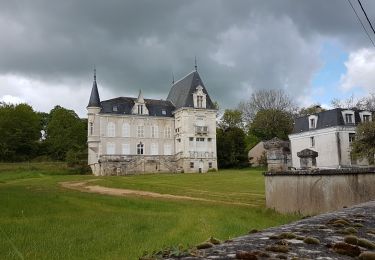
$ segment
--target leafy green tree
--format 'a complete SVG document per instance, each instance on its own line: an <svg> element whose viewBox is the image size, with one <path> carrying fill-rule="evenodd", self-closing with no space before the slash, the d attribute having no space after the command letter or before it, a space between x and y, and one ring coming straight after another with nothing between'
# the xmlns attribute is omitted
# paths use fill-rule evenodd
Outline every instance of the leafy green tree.
<svg viewBox="0 0 375 260"><path fill-rule="evenodd" d="M80 151L84 152L86 149L86 141L87 133L85 121L79 118L77 114L73 110L69 110L59 106L57 106L51 110L46 129L46 142L50 153L53 159L61 160L65 160L67 152L71 150L72 151L76 152Z"/></svg>
<svg viewBox="0 0 375 260"><path fill-rule="evenodd" d="M374 164L375 146L375 121L370 121L372 122L365 122L358 125L356 131L356 138L352 144L352 155L356 158L364 159L368 159L368 160L370 164Z"/></svg>
<svg viewBox="0 0 375 260"><path fill-rule="evenodd" d="M231 128L235 127L243 129L244 127L243 121L242 118L242 112L239 110L235 109L231 110L232 109L226 109L221 119L220 126L221 129Z"/></svg>
<svg viewBox="0 0 375 260"><path fill-rule="evenodd" d="M245 134L243 130L237 127L230 127L225 129L219 128L217 130L217 152L218 158L219 168L234 168L232 167L238 168L248 166L247 153L245 147Z"/></svg>
<svg viewBox="0 0 375 260"><path fill-rule="evenodd" d="M268 140L277 137L284 140L288 140L288 134L290 134L293 128L293 119L290 113L283 111L275 109L267 109L265 110L260 110L256 115L253 121L250 126L249 133L255 136L261 140Z"/></svg>
<svg viewBox="0 0 375 260"><path fill-rule="evenodd" d="M38 149L38 144L41 136L40 117L32 108L32 107L26 104L21 104L15 105L2 103L0 106L0 161L21 161L30 159L35 156Z"/></svg>

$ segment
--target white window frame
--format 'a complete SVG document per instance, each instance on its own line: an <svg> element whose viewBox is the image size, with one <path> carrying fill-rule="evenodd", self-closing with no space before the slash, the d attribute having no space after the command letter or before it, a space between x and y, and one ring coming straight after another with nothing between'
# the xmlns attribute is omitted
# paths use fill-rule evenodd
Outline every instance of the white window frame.
<svg viewBox="0 0 375 260"><path fill-rule="evenodd" d="M172 145L170 144L164 144L164 155L172 155Z"/></svg>
<svg viewBox="0 0 375 260"><path fill-rule="evenodd" d="M354 111L350 110L343 110L342 113L343 119L345 124L354 125L355 125L356 121L355 120L355 116ZM351 115L352 121L353 122L347 122L347 115Z"/></svg>
<svg viewBox="0 0 375 260"><path fill-rule="evenodd" d="M310 115L308 118L309 129L315 129L317 126L318 116L314 115ZM311 124L311 123L313 119L313 124Z"/></svg>
<svg viewBox="0 0 375 260"><path fill-rule="evenodd" d="M170 127L166 127L164 130L164 137L167 138L171 138L171 128Z"/></svg>
<svg viewBox="0 0 375 260"><path fill-rule="evenodd" d="M151 143L150 151L150 155L159 155L158 147L158 143Z"/></svg>
<svg viewBox="0 0 375 260"><path fill-rule="evenodd" d="M151 138L158 138L158 126L156 125L152 125L151 128Z"/></svg>
<svg viewBox="0 0 375 260"><path fill-rule="evenodd" d="M136 149L137 147L137 155L143 155L146 153L144 153L145 151L145 147L143 143L141 141L139 144L138 142Z"/></svg>
<svg viewBox="0 0 375 260"><path fill-rule="evenodd" d="M142 138L144 137L144 126L142 125L138 125L137 128L137 137Z"/></svg>
<svg viewBox="0 0 375 260"><path fill-rule="evenodd" d="M112 142L108 142L106 145L106 154L110 155L114 155L116 152L116 144Z"/></svg>
<svg viewBox="0 0 375 260"><path fill-rule="evenodd" d="M122 137L130 137L130 124L126 122L125 121L122 125Z"/></svg>
<svg viewBox="0 0 375 260"><path fill-rule="evenodd" d="M130 155L130 144L128 143L123 143L122 146L122 154L125 155Z"/></svg>
<svg viewBox="0 0 375 260"><path fill-rule="evenodd" d="M116 135L116 126L114 122L108 122L107 127L107 136L110 137L115 137Z"/></svg>

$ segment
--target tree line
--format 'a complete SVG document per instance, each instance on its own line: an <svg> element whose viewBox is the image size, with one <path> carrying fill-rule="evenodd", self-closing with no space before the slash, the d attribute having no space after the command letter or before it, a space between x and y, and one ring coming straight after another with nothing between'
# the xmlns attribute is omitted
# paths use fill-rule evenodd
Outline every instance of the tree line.
<svg viewBox="0 0 375 260"><path fill-rule="evenodd" d="M56 106L48 113L34 111L30 105L26 104L12 104L0 103L0 161L13 162L32 160L46 161L47 160L58 160L71 162L73 164L78 161L86 159L87 155L87 147L86 142L87 134L87 120L79 118L77 114L72 110L67 109L60 106Z"/></svg>

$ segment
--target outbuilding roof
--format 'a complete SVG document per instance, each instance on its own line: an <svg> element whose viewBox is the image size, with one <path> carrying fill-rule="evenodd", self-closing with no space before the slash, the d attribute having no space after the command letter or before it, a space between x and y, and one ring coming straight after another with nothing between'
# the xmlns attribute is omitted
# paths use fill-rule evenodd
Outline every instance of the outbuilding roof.
<svg viewBox="0 0 375 260"><path fill-rule="evenodd" d="M354 112L355 123L349 125L356 125L361 122L360 113L365 110L351 109L336 108L336 109L329 110L320 112L312 115L314 115L318 117L316 124L316 127L312 129L309 126L309 116L305 116L301 117L295 119L294 125L293 134L304 132L312 130L321 129L336 126L346 126L349 124L345 124L344 117L343 119L342 111L349 110Z"/></svg>

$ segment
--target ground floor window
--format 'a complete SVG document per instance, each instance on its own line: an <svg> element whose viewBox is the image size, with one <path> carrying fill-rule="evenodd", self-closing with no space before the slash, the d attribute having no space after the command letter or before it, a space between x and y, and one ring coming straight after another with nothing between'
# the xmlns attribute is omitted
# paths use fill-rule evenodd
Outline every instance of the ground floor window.
<svg viewBox="0 0 375 260"><path fill-rule="evenodd" d="M139 155L143 155L144 153L144 144L140 143L137 145L137 154Z"/></svg>
<svg viewBox="0 0 375 260"><path fill-rule="evenodd" d="M194 162L190 162L190 168L194 168Z"/></svg>
<svg viewBox="0 0 375 260"><path fill-rule="evenodd" d="M212 162L209 162L208 165L209 168L212 168Z"/></svg>

